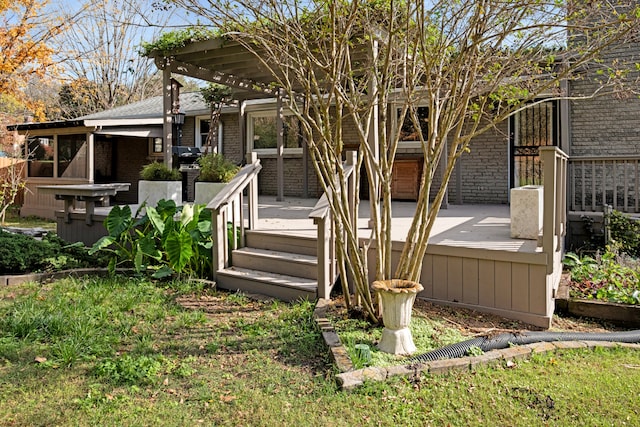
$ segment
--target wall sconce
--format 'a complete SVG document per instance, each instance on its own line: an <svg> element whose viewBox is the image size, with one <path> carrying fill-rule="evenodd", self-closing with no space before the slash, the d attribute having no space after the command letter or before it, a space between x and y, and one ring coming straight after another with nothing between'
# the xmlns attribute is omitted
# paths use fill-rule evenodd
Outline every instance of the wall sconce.
<svg viewBox="0 0 640 427"><path fill-rule="evenodd" d="M184 125L185 117L185 113L183 113L179 112L179 113L172 114L172 123L176 125Z"/></svg>

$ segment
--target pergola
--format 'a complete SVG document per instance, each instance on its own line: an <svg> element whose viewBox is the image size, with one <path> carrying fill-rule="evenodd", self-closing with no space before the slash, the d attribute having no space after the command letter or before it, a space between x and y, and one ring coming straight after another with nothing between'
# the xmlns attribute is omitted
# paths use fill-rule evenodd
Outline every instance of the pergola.
<svg viewBox="0 0 640 427"><path fill-rule="evenodd" d="M172 73L228 86L233 90L234 98L241 102L246 99L269 98L276 98L277 162L277 200L284 200L284 161L283 100L284 94L273 74L257 57L260 48L248 49L244 44L229 37L218 37L203 41L191 43L184 47L167 52L153 51L148 56L154 59L157 67L163 71L163 110L164 114L163 131L165 144L164 151L164 159L166 166L172 167L172 116L176 106L175 91L172 87ZM246 129L243 108L240 108L240 137L245 153L246 141ZM304 191L307 192L307 147L303 143L303 155ZM370 144L374 153L378 153L378 131L370 131ZM378 127L378 117L375 113L372 125ZM301 95L300 100L304 99Z"/></svg>

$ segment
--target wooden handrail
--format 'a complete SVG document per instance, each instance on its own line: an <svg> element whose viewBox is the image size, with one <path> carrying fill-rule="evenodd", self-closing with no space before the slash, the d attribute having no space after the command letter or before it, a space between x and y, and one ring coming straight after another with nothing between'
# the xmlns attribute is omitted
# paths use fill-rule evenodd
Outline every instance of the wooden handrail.
<svg viewBox="0 0 640 427"><path fill-rule="evenodd" d="M212 274L213 279L216 280L217 272L229 266L230 262L231 251L245 245L245 234L243 200L244 189L247 189L249 214L248 229L255 229L258 221L258 175L262 168L261 163L254 152L247 155L248 164L241 169L234 177L207 205L207 209L211 210L212 222L213 251ZM231 227L231 232L228 237L228 223Z"/></svg>
<svg viewBox="0 0 640 427"><path fill-rule="evenodd" d="M336 242L334 224L329 203L329 197L331 193L322 195L310 213L309 218L313 219L317 227L317 241L318 297L328 299L330 296L331 289L337 278L338 272L336 262ZM355 192L354 173L357 157L356 151L349 151L343 168L344 172L344 178L347 182L348 199L350 207L350 211L354 214L355 221L357 221L357 212L355 212Z"/></svg>

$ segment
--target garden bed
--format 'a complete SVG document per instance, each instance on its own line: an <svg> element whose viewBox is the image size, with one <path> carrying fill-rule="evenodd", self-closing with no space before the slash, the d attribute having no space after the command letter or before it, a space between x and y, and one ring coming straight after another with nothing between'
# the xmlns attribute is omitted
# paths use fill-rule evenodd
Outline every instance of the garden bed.
<svg viewBox="0 0 640 427"><path fill-rule="evenodd" d="M573 298L570 297L571 281L568 273L563 275L555 302L556 306L556 313L582 318L588 318L615 323L621 326L630 327L640 327L640 305L622 304L611 302Z"/></svg>

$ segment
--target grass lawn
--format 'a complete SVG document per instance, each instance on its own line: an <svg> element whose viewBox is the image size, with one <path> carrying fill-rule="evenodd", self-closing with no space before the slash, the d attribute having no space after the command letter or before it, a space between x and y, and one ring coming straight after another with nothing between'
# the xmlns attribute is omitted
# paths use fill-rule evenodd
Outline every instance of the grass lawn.
<svg viewBox="0 0 640 427"><path fill-rule="evenodd" d="M174 283L158 285L143 279L119 278L68 279L45 285L29 284L0 288L0 426L175 426L196 425L269 426L450 425L455 426L492 425L525 426L546 425L640 425L640 351L621 349L572 350L538 356L510 367L500 365L482 368L476 372L424 377L415 382L398 379L383 383L369 383L352 392L338 391L333 378L334 371L312 317L313 305L306 302L294 304L251 300L244 296L203 289L200 284Z"/></svg>
<svg viewBox="0 0 640 427"><path fill-rule="evenodd" d="M19 216L16 210L9 210L6 215L4 224L0 224L1 227L33 228L42 228L48 231L56 231L57 225L55 221L51 220L44 219L36 217L27 217L23 218Z"/></svg>

